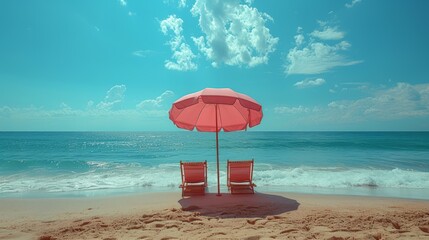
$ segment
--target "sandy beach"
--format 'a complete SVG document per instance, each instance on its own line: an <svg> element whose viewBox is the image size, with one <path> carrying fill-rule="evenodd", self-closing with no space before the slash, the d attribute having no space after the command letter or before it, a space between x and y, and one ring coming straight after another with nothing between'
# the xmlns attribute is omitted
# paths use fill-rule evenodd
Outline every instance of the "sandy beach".
<svg viewBox="0 0 429 240"><path fill-rule="evenodd" d="M146 193L124 196L51 199L14 199L8 198L0 199L1 218L0 223L0 239L157 239L429 239L429 201L418 200L349 196L320 195L289 193L258 193L254 195L232 195L225 193L222 198L210 193L205 196L197 196L182 199L179 192L172 193Z"/></svg>

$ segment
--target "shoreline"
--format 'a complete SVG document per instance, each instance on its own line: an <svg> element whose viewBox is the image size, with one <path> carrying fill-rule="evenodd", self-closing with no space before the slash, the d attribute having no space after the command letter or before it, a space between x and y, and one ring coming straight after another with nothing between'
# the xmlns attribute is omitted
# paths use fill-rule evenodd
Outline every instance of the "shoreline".
<svg viewBox="0 0 429 240"><path fill-rule="evenodd" d="M225 193L220 197L216 197L214 193L209 193L204 196L197 196L181 199L181 192L157 192L103 197L34 199L28 198L0 198L0 211L2 215L0 222L0 239L129 239L160 239L170 237L174 239L228 238L239 239L250 237L257 239L270 237L283 238L304 238L312 236L323 239L334 237L341 239L348 237L368 239L394 239L398 238L409 239L420 239L429 236L429 200L422 200L379 197L308 194L284 192L259 192L254 195L232 195Z"/></svg>
<svg viewBox="0 0 429 240"><path fill-rule="evenodd" d="M429 201L429 189L411 188L396 188L368 187L332 188L316 187L294 186L261 186L262 192L266 192L282 194L282 193L301 194L313 194L320 195L370 197L390 198L410 200L424 200ZM124 196L145 194L158 193L179 193L180 189L173 187L156 187L140 188L131 187L127 188L122 188L86 190L80 190L65 192L47 192L39 191L20 193L3 193L0 195L0 199L49 199L68 198L73 199L98 197L102 198L106 198L118 196ZM209 186L206 192L213 193L217 192L217 186ZM225 193L229 190L225 186L221 186L221 193Z"/></svg>

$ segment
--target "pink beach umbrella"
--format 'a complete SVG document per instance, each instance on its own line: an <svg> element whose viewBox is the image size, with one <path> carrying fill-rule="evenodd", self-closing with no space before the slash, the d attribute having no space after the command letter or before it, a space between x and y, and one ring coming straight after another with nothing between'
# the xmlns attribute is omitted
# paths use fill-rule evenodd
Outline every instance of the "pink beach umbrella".
<svg viewBox="0 0 429 240"><path fill-rule="evenodd" d="M219 169L219 160L218 133L222 128L225 132L245 130L249 127L253 127L261 123L263 115L261 105L249 96L236 92L228 88L222 88L218 89L212 88L207 88L200 91L186 95L174 102L169 112L169 118L177 127L189 130L191 131L195 129L202 132L216 132L216 144L218 196L220 196Z"/></svg>

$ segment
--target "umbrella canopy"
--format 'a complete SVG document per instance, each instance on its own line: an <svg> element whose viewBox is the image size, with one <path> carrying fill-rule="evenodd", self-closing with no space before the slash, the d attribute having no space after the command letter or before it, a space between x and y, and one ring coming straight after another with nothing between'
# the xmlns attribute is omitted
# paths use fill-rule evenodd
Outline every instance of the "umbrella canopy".
<svg viewBox="0 0 429 240"><path fill-rule="evenodd" d="M217 169L218 187L218 195L220 195L219 172L218 131L224 130L225 132L245 130L248 127L253 127L261 123L263 115L261 105L249 96L236 92L228 88L214 89L216 88L207 88L200 91L186 95L174 102L169 112L169 118L177 127L189 130L196 130L204 132L216 132Z"/></svg>

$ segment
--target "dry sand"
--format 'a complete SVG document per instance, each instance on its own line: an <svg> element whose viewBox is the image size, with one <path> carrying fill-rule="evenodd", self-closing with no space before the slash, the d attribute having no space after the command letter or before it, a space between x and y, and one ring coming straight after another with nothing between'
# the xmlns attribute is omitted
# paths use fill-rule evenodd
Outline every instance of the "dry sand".
<svg viewBox="0 0 429 240"><path fill-rule="evenodd" d="M293 193L258 193L254 195L234 195L224 194L221 198L212 194L181 199L180 193L147 193L130 196L102 197L71 199L0 199L0 239L208 239L429 239L429 201L365 197L299 194Z"/></svg>

